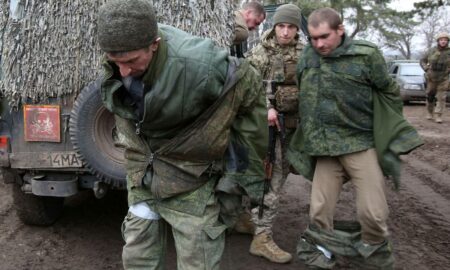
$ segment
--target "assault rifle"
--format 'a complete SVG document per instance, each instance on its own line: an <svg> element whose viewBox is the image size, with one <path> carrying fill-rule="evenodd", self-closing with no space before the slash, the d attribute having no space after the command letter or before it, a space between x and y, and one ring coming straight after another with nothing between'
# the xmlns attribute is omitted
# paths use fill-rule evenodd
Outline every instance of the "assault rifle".
<svg viewBox="0 0 450 270"><path fill-rule="evenodd" d="M269 140L268 149L266 157L264 161L264 170L265 174L264 185L263 193L259 205L258 218L261 219L263 215L264 207L264 200L265 194L269 191L270 183L270 182L272 178L273 171L273 167L275 160L276 154L275 156L276 140L277 127L275 126L269 126Z"/></svg>
<svg viewBox="0 0 450 270"><path fill-rule="evenodd" d="M266 157L264 161L264 169L265 175L263 192L260 203L259 202L258 218L261 219L263 215L264 207L264 200L265 194L269 191L270 183L273 173L273 168L276 157L276 139L279 135L281 147L284 148L285 144L285 139L286 135L285 130L285 117L283 113L278 113L278 120L280 128L279 131L277 126L269 126L269 140L267 153ZM274 94L276 90L276 82L272 80L268 81L263 81L268 85L270 84L272 94ZM273 103L274 103L273 99L268 99Z"/></svg>

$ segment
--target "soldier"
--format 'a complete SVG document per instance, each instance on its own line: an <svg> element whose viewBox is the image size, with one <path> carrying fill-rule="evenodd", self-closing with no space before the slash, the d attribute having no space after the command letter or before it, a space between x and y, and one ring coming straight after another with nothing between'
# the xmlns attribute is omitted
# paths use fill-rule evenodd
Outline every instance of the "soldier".
<svg viewBox="0 0 450 270"><path fill-rule="evenodd" d="M233 44L238 44L247 40L249 35L249 31L255 30L265 19L266 15L264 8L261 4L255 1L245 3L241 9L235 12L235 28Z"/></svg>
<svg viewBox="0 0 450 270"><path fill-rule="evenodd" d="M450 49L448 45L450 37L448 33L443 32L438 35L436 39L437 41L437 46L433 48L421 59L420 63L426 74L425 76L427 85L426 93L427 93L426 105L427 109L427 114L426 118L430 120L435 119L435 123L442 123L442 114L445 108L446 102L446 96L449 85L450 63Z"/></svg>
<svg viewBox="0 0 450 270"><path fill-rule="evenodd" d="M266 15L264 8L261 4L255 1L254 1L243 4L245 5L242 8L234 13L235 17L234 36L233 43L231 47L231 55L239 57L243 57L243 56L247 47L243 45L247 40L249 35L249 31L255 30L265 19Z"/></svg>
<svg viewBox="0 0 450 270"><path fill-rule="evenodd" d="M383 174L398 176L399 168L398 154L407 153L422 143L417 133L404 119L401 112L402 104L399 94L399 88L389 75L382 55L375 45L369 42L354 40L347 36L339 14L331 8L324 8L313 11L307 20L311 46L306 46L298 65L299 107L300 123L292 138L288 153L288 159L297 171L312 181L310 209L310 224L297 245L297 254L308 266L323 269L331 269L335 263L334 254L354 257L356 261L365 264L358 269L393 269L393 257L387 229L388 208ZM355 185L357 214L360 225L350 226L353 232L344 232L340 226L338 230L333 220L335 209L343 183L348 181Z"/></svg>
<svg viewBox="0 0 450 270"><path fill-rule="evenodd" d="M280 263L290 262L292 255L279 248L272 238L272 228L279 204L279 195L289 172L289 165L285 157L285 147L288 143L296 127L298 119L298 90L296 86L295 72L297 63L304 45L298 33L300 28L301 16L300 10L296 5L286 4L277 8L273 18L273 28L265 32L262 36L260 44L249 53L248 59L261 73L263 78L267 83L267 98L268 120L270 126L276 126L278 130L285 128L282 132L286 135L286 140L282 142L279 135L276 142L276 157L269 192L265 195L264 202L265 207L262 219L258 218L258 208L252 209L252 221L256 225L253 239L250 249L251 254L264 257L273 262ZM281 114L284 119L285 127L281 127L278 118Z"/></svg>
<svg viewBox="0 0 450 270"><path fill-rule="evenodd" d="M167 224L170 224L175 241L178 269L218 269L224 246L224 231L226 227L219 219L219 210L217 186L226 186L244 189L250 197L261 192L263 175L262 160L265 153L267 136L260 132L267 124L261 79L257 72L247 61L229 57L228 50L214 46L212 40L198 38L170 26L157 24L153 8L147 0L110 0L99 9L98 24L98 39L101 49L105 52L101 90L105 107L116 115L117 143L125 148L129 210L122 226L122 232L125 242L122 255L124 269L165 269L164 259L166 250Z"/></svg>

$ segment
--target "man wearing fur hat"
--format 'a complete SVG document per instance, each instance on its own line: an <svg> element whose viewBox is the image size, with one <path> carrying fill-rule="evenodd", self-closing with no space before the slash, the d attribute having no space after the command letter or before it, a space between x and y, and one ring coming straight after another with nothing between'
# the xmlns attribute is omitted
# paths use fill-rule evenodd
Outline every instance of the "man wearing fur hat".
<svg viewBox="0 0 450 270"><path fill-rule="evenodd" d="M277 135L274 168L269 190L264 199L264 209L262 218L258 218L259 208L252 209L252 221L255 225L254 236L250 249L251 254L264 257L273 262L280 263L289 262L292 258L291 254L279 248L272 238L272 228L279 203L279 195L289 172L289 165L285 157L285 149L296 127L298 120L298 90L296 86L295 76L296 66L304 45L299 36L298 32L300 28L301 12L297 6L292 4L286 4L277 8L273 18L274 27L263 34L261 43L249 53L248 59L261 73L263 78L267 83L267 96L268 124L279 130L282 128L278 119L281 114L284 118L286 139L282 142Z"/></svg>
<svg viewBox="0 0 450 270"><path fill-rule="evenodd" d="M125 149L129 211L122 225L122 231L125 242L122 255L124 269L166 269L164 262L168 225L170 225L176 248L178 269L218 269L224 246L225 221L219 219L218 191L240 190L252 198L261 194L263 174L262 159L265 153L267 137L263 131L267 124L262 84L259 74L247 61L229 57L228 50L215 46L211 40L195 37L178 29L165 25L157 24L153 8L147 0L110 0L100 8L98 19L98 38L101 49L105 52L101 90L104 106L116 115L117 143Z"/></svg>

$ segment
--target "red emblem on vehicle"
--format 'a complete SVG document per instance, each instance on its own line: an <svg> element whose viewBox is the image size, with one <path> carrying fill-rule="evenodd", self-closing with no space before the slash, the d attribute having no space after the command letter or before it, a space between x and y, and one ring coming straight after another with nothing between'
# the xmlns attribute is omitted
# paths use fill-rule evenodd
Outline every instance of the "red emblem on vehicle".
<svg viewBox="0 0 450 270"><path fill-rule="evenodd" d="M41 141L56 142L60 142L60 107L57 105L24 105L23 109L24 111L24 121L25 141Z"/></svg>

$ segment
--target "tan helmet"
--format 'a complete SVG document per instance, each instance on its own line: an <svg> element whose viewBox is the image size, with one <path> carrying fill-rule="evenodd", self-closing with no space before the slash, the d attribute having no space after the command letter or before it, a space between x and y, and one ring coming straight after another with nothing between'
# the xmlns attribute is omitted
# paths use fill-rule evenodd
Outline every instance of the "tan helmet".
<svg viewBox="0 0 450 270"><path fill-rule="evenodd" d="M436 37L436 41L437 41L441 38L447 38L447 40L450 40L450 37L448 33L446 32L443 32L439 33Z"/></svg>

